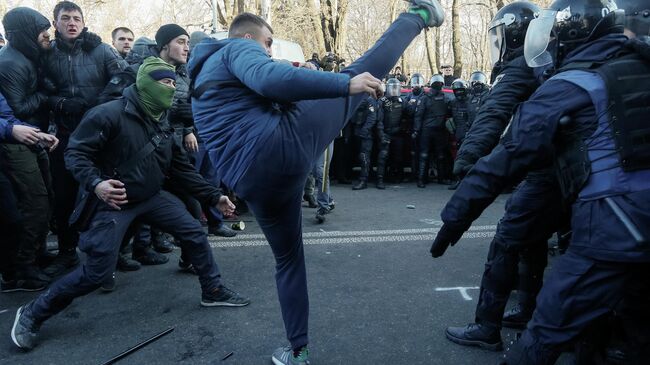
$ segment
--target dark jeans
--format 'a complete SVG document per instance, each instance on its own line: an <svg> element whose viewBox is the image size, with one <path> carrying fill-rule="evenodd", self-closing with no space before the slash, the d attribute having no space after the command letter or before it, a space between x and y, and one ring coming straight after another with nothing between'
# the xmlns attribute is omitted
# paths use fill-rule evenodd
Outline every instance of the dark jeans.
<svg viewBox="0 0 650 365"><path fill-rule="evenodd" d="M599 261L574 253L570 246L568 251L556 261L537 299L537 307L527 328L509 356L508 364L554 364L564 347L577 339L589 325L618 308L627 332L626 337L630 342L628 348L635 353L627 354L642 360L630 363L639 364L647 362L650 342L647 331L650 324L650 263L608 262Z"/></svg>
<svg viewBox="0 0 650 365"><path fill-rule="evenodd" d="M55 198L54 203L54 214L57 226L57 235L59 250L68 251L76 249L79 237L78 232L71 228L69 224L69 220L75 206L79 186L77 182L65 167L64 156L64 152L68 143L69 135L63 134L56 135L60 141L59 146L51 153L51 173Z"/></svg>
<svg viewBox="0 0 650 365"><path fill-rule="evenodd" d="M257 158L234 188L238 195L246 201L261 227L276 259L276 281L280 303L288 339L294 349L308 344L308 316L309 308L302 236L302 224L301 199L306 178L314 163L350 119L358 106L367 95L363 94L345 98L309 100L296 103L294 112L282 119L269 139L260 150ZM421 32L425 24L421 17L413 14L402 14L369 51L341 72L353 77L365 71L380 79L388 73L411 42Z"/></svg>
<svg viewBox="0 0 650 365"><path fill-rule="evenodd" d="M1 152L4 156L4 169L13 186L19 212L23 219L23 223L19 228L19 244L15 263L20 266L34 264L38 253L44 250L49 229L50 211L50 187L49 162L47 153L42 148L33 148L20 144L0 144Z"/></svg>
<svg viewBox="0 0 650 365"><path fill-rule="evenodd" d="M2 235L2 243L0 246L0 273L6 281L14 278L15 274L15 257L18 247L19 228L21 227L23 222L22 217L19 211L13 187L9 179L4 173L3 157L0 154L0 185L0 231Z"/></svg>
<svg viewBox="0 0 650 365"><path fill-rule="evenodd" d="M476 312L476 322L500 328L504 310L511 292L519 281L518 288L521 304L532 310L535 304L534 300L542 285L543 275L547 262L547 241L557 229L562 216L561 195L553 173L531 173L520 185L506 203L506 212L498 224L496 234L491 244L481 286Z"/></svg>
<svg viewBox="0 0 650 365"><path fill-rule="evenodd" d="M205 233L199 222L191 216L180 200L168 192L162 191L145 201L119 211L112 210L104 204L95 214L89 228L80 234L79 247L87 256L86 262L70 273L53 283L47 292L38 297L32 305L34 315L37 320L45 320L64 309L76 298L87 294L100 287L102 283L112 275L116 265L121 241L131 225L135 220L163 227L175 237L188 255L199 276L199 281L203 292L211 292L220 286L220 274Z"/></svg>

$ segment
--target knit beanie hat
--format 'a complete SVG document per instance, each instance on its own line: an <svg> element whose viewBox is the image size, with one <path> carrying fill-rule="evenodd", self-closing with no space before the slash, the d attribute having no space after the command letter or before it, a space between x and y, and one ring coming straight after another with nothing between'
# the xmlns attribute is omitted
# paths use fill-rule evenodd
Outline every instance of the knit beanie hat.
<svg viewBox="0 0 650 365"><path fill-rule="evenodd" d="M155 39L159 49L160 50L175 38L182 35L185 35L189 37L189 35L185 29L180 26L176 24L167 24L160 27L155 35Z"/></svg>

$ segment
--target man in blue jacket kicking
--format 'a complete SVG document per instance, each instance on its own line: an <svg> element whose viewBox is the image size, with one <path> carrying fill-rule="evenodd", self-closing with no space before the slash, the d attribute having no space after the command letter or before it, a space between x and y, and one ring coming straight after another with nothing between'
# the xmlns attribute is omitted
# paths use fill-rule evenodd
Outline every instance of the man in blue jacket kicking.
<svg viewBox="0 0 650 365"><path fill-rule="evenodd" d="M248 13L237 16L230 25L229 39L205 41L196 46L189 63L190 77L196 81L193 96L193 112L196 126L217 172L224 182L246 201L261 227L276 259L276 283L287 336L291 346L277 349L271 358L275 364L308 364L308 297L302 235L301 201L305 179L314 162L340 132L367 94L377 97L381 92L381 79L392 69L408 45L424 28L441 26L444 17L442 9L436 0L410 0L411 6L407 13L402 14L368 52L340 73L318 72L271 60L273 29L261 17Z"/></svg>

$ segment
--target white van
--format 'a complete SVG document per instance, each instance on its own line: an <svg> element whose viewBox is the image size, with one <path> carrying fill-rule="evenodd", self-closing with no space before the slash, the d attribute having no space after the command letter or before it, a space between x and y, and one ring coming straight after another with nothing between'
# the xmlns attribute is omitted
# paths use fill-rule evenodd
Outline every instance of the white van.
<svg viewBox="0 0 650 365"><path fill-rule="evenodd" d="M285 40L279 39L274 38L272 47L273 57L274 59L283 60L287 60L293 62L305 63L305 58L301 46L297 43ZM217 33L209 34L210 37L214 38L219 40L227 38L228 31L218 31Z"/></svg>

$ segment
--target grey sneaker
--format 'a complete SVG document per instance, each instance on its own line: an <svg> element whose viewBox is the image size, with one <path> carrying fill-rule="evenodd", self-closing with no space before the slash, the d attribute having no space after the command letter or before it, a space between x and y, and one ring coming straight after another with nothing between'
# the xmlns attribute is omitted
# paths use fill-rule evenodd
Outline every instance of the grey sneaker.
<svg viewBox="0 0 650 365"><path fill-rule="evenodd" d="M31 316L30 303L18 308L11 333L11 338L15 345L22 349L29 350L33 348L37 344L38 333L41 324L39 323Z"/></svg>
<svg viewBox="0 0 650 365"><path fill-rule="evenodd" d="M202 293L201 305L207 307L221 306L238 307L246 306L250 303L250 299L244 297L237 293L222 285L219 289L213 292L209 293Z"/></svg>
<svg viewBox="0 0 650 365"><path fill-rule="evenodd" d="M437 0L406 0L411 3L413 7L421 9L427 11L429 15L427 25L429 27L438 27L442 25L444 21L444 10L440 4Z"/></svg>
<svg viewBox="0 0 650 365"><path fill-rule="evenodd" d="M273 363L276 365L309 365L310 363L308 359L309 352L307 346L303 347L299 352L298 350L297 356L294 356L294 352L290 346L285 346L287 347L282 347L275 350L271 358Z"/></svg>

